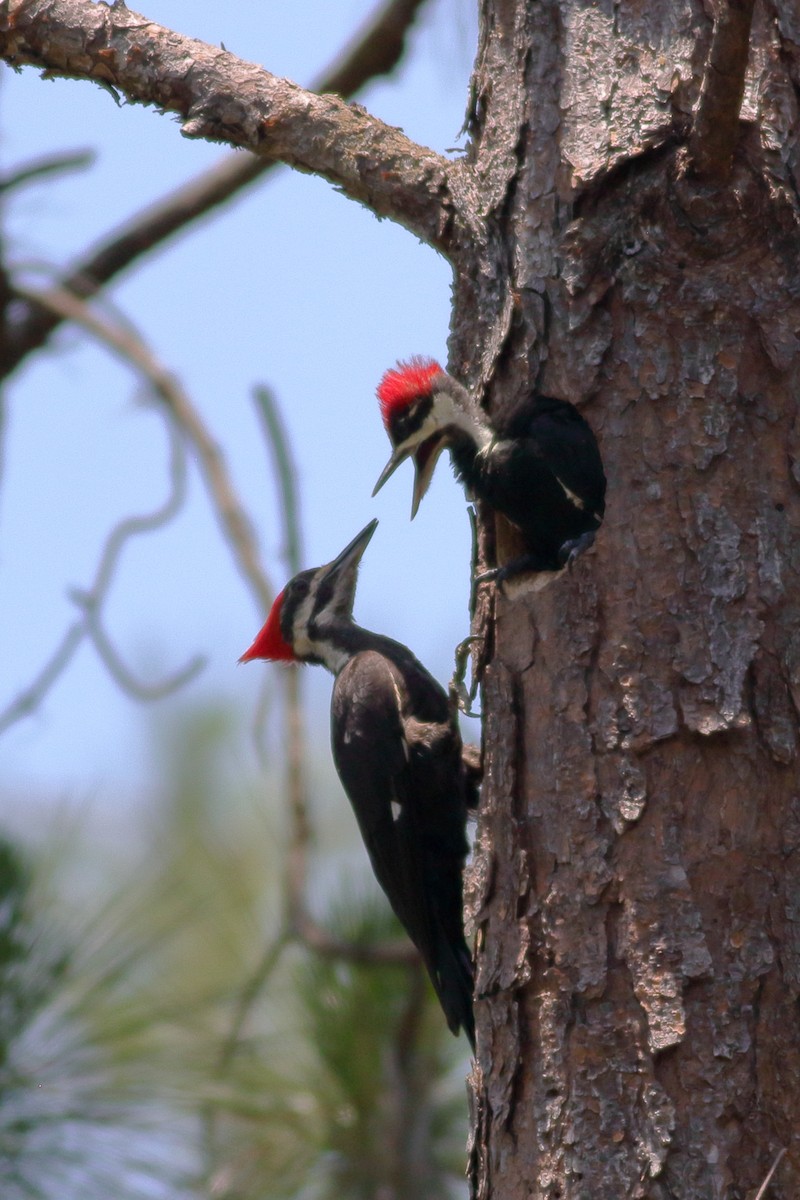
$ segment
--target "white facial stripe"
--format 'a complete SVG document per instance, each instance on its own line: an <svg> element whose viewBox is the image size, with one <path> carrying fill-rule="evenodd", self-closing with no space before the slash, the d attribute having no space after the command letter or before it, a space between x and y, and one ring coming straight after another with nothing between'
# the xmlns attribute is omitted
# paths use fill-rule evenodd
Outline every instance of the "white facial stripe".
<svg viewBox="0 0 800 1200"><path fill-rule="evenodd" d="M433 394L432 405L421 426L395 447L396 451L410 451L419 444L440 433L444 428L449 427L462 430L471 436L481 448L490 442L492 437L491 431L475 421L470 413L456 403L454 399L448 392L438 391Z"/></svg>
<svg viewBox="0 0 800 1200"><path fill-rule="evenodd" d="M295 653L302 658L314 652L307 631L315 603L317 587L312 585L311 589L296 610L292 627L292 643Z"/></svg>

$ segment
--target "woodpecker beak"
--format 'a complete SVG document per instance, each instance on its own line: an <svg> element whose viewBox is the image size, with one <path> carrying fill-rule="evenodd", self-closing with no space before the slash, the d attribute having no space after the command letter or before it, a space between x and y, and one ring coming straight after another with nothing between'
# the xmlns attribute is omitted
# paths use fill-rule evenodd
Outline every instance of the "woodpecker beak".
<svg viewBox="0 0 800 1200"><path fill-rule="evenodd" d="M372 498L377 494L399 466L413 453L413 447L407 446L396 449L381 473L373 489Z"/></svg>
<svg viewBox="0 0 800 1200"><path fill-rule="evenodd" d="M411 519L415 517L422 499L427 491L431 481L438 458L446 444L446 438L442 436L435 436L428 439L418 446L414 455L415 478L412 498Z"/></svg>
<svg viewBox="0 0 800 1200"><path fill-rule="evenodd" d="M383 470L372 493L373 498L394 472L410 456L414 464L415 476L412 501L411 520L415 517L421 501L429 487L438 458L446 444L446 438L440 435L435 435L415 444L406 444L397 448Z"/></svg>
<svg viewBox="0 0 800 1200"><path fill-rule="evenodd" d="M362 556L378 525L378 519L373 519L348 545L333 561L322 568L318 576L317 594L321 595L324 589L331 588L333 595L331 607L341 615L350 616L353 607L358 569Z"/></svg>

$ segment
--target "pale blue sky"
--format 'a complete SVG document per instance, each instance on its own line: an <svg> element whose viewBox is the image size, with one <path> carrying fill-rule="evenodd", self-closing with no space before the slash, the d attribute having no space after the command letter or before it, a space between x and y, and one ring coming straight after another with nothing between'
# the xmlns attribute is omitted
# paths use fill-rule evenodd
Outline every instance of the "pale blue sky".
<svg viewBox="0 0 800 1200"><path fill-rule="evenodd" d="M402 229L375 218L318 180L283 170L115 285L110 296L184 383L223 445L231 472L256 522L273 584L286 582L275 521L275 495L249 394L254 383L274 387L291 431L300 473L308 566L328 560L374 515L381 523L363 563L356 613L359 621L408 643L444 683L451 671L453 646L468 632L468 527L463 496L444 461L418 517L410 524L411 467L400 470L374 501L369 494L389 451L373 394L383 370L411 352L446 357L450 277L448 265ZM107 528L125 514L154 507L164 497L166 449L160 422L137 405L134 376L72 328L57 335L57 353L32 360L9 389L0 504L0 708L39 670L74 614L65 591L90 584ZM182 139L176 121L141 107L116 107L110 94L86 82L44 81L28 68L19 75L4 70L0 92L2 169L41 154L88 147L99 154L94 169L19 193L4 213L8 254L15 262L59 266L146 204L198 173L227 150ZM193 470L189 504L176 524L128 549L107 610L107 625L127 661L143 676L173 671L198 652L209 656L207 671L182 695L154 708L159 722L179 703L226 696L253 705L265 667L235 665L263 619L235 571ZM147 778L142 711L118 691L86 646L38 712L0 738L0 780L20 794L48 791L85 800L135 791ZM226 48L302 83L314 77L373 8L372 0L308 0L290 5L152 0L141 5L148 18ZM440 152L458 145L474 43L474 12L460 0L431 0L413 34L410 52L393 81L376 84L359 98L370 110ZM326 707L331 681L319 669L307 671L317 711Z"/></svg>

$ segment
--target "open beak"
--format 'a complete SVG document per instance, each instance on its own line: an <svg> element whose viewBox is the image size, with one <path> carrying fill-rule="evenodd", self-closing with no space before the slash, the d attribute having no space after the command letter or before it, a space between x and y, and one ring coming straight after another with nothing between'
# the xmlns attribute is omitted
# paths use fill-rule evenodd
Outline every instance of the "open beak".
<svg viewBox="0 0 800 1200"><path fill-rule="evenodd" d="M446 444L446 439L439 435L435 435L414 446L406 446L397 448L384 468L375 486L372 495L376 494L395 471L407 458L411 457L414 465L415 475L412 500L411 519L415 517L421 501L429 487L437 460Z"/></svg>

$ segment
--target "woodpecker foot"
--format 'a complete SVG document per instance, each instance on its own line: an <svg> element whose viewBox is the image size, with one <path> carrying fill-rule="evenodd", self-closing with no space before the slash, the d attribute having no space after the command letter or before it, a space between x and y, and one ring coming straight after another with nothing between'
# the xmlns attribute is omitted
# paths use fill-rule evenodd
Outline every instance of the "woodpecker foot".
<svg viewBox="0 0 800 1200"><path fill-rule="evenodd" d="M595 531L587 531L575 539L571 539L563 543L558 552L558 558L561 564L571 570L574 563L580 556L594 544L595 538Z"/></svg>
<svg viewBox="0 0 800 1200"><path fill-rule="evenodd" d="M541 556L529 553L510 560L502 566L493 568L474 577L475 584L494 582L499 584L519 574L526 572L540 572L557 570L561 567L554 567L551 562L547 564L544 563Z"/></svg>
<svg viewBox="0 0 800 1200"><path fill-rule="evenodd" d="M468 659L472 645L476 642L483 641L481 635L470 635L458 644L455 650L455 669L449 684L449 693L451 701L455 708L470 717L481 717L480 713L473 710L472 706L476 697L478 685L475 679L468 690L465 681Z"/></svg>

